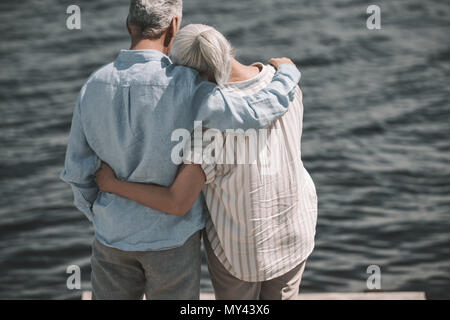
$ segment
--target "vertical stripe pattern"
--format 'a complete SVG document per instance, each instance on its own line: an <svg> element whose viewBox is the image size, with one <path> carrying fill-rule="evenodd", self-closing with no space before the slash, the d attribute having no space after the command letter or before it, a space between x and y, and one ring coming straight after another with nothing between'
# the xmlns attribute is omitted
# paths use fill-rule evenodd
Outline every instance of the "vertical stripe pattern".
<svg viewBox="0 0 450 320"><path fill-rule="evenodd" d="M288 112L269 127L267 144L259 150L256 164L202 164L207 178L207 183L203 190L210 214L206 223L206 233L216 256L230 273L241 280L255 282L270 280L288 272L307 258L313 250L317 215L317 198L315 186L310 176L304 167L301 158L301 141L303 114L302 93L298 87ZM257 64L263 69L259 75L247 81L227 84L225 89L245 96L256 93L269 84L275 72L274 67ZM235 149L248 152L251 139L237 140ZM224 144L229 139L234 139L237 134L224 133ZM236 151L225 148L225 153Z"/></svg>

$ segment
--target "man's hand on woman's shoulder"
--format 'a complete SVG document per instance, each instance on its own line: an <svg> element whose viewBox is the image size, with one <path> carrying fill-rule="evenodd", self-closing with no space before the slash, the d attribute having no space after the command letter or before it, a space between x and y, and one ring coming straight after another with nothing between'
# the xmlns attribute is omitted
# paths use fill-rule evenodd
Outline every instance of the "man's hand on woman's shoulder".
<svg viewBox="0 0 450 320"><path fill-rule="evenodd" d="M294 62L290 59L285 57L281 58L273 58L269 60L269 64L276 68L277 69L283 64L290 64L295 66Z"/></svg>

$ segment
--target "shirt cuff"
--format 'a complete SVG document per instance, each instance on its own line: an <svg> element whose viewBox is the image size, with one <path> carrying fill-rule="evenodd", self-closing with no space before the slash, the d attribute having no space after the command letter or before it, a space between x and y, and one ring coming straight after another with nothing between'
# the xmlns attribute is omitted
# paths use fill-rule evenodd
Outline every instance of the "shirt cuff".
<svg viewBox="0 0 450 320"><path fill-rule="evenodd" d="M206 178L205 184L209 184L213 182L215 178L216 174L216 167L214 164L210 164L202 163L201 167L205 174Z"/></svg>
<svg viewBox="0 0 450 320"><path fill-rule="evenodd" d="M215 166L214 159L207 158L203 153L199 153L195 151L189 150L185 157L184 158L183 163L186 164L196 164L200 165L206 177L206 181L205 184L207 184L211 183L214 179L216 175L216 171Z"/></svg>
<svg viewBox="0 0 450 320"><path fill-rule="evenodd" d="M74 196L74 205L82 212L83 212L90 222L92 222L94 217L94 215L92 209L92 203L88 201L82 191L76 187L77 186L72 185L72 188Z"/></svg>
<svg viewBox="0 0 450 320"><path fill-rule="evenodd" d="M278 69L275 75L276 76L280 74L287 76L295 85L299 85L298 84L301 78L301 74L297 67L295 65L289 64L281 64Z"/></svg>

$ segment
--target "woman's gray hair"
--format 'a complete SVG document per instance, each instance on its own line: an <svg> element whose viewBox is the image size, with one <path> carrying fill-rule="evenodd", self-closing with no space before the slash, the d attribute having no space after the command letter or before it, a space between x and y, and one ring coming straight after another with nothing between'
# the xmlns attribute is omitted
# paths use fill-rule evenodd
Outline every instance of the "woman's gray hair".
<svg viewBox="0 0 450 320"><path fill-rule="evenodd" d="M212 27L200 24L190 24L179 31L175 38L171 51L171 57L174 63L186 66L193 68L202 73L207 74L209 78L213 78L220 87L227 83L231 72L231 67L233 56L232 48L229 42L222 34Z"/></svg>
<svg viewBox="0 0 450 320"><path fill-rule="evenodd" d="M174 16L179 17L179 23L181 23L182 15L182 0L131 0L130 5L128 19L128 25L140 28L143 37L150 39L159 39L169 27Z"/></svg>

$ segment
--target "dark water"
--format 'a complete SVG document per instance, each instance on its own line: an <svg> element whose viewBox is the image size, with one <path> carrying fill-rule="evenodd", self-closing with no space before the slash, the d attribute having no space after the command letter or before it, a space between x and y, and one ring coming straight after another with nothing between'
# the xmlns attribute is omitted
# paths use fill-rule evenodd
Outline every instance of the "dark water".
<svg viewBox="0 0 450 320"><path fill-rule="evenodd" d="M231 0L225 1L185 0L185 24L193 22L214 25L228 36L237 50L238 57L245 62L264 61L273 56L290 56L302 69L305 112L305 130L303 140L304 162L316 183L320 204L316 249L310 259L303 280L303 292L362 291L366 289L366 267L373 264L381 266L383 290L425 290L430 298L450 298L450 105L449 75L450 71L450 6L448 1L398 0L384 1L330 0ZM93 230L82 214L73 209L71 190L57 178L62 168L71 115L78 91L89 74L100 66L114 59L120 49L129 46L124 24L128 0L77 1L82 10L82 31L66 30L66 8L73 2L57 0L14 1L1 0L0 8L0 299L23 298L54 299L79 298L80 292L66 290L66 267L73 264L82 266L83 288L89 288L89 258ZM380 4L383 30L369 31L366 27L366 9L369 4ZM202 285L203 291L213 291L204 267Z"/></svg>

